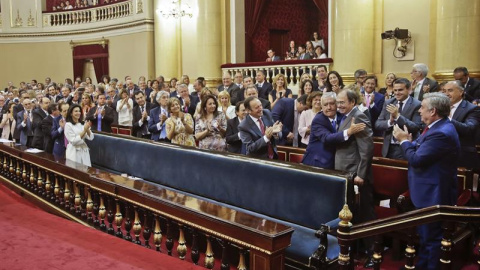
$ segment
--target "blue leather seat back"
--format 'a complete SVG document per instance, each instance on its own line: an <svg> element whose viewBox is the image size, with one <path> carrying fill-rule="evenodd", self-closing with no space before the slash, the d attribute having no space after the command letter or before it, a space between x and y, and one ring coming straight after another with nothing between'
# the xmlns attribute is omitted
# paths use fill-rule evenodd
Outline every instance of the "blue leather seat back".
<svg viewBox="0 0 480 270"><path fill-rule="evenodd" d="M324 174L322 170L302 169L300 165L293 165L247 158L239 156L181 147L173 145L154 144L133 139L117 137L96 133L93 141L89 141L91 160L94 165L134 176L228 204L315 229L320 225L336 219L345 202L346 179L339 176Z"/></svg>

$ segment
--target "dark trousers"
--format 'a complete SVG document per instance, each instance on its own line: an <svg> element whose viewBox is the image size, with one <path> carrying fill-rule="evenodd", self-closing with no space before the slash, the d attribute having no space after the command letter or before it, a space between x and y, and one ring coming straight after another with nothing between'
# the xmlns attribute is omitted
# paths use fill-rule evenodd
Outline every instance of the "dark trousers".
<svg viewBox="0 0 480 270"><path fill-rule="evenodd" d="M429 270L440 269L441 240L442 238L442 222L436 222L434 223L426 224L417 227L417 231L419 235L420 239L420 248L418 253L419 257L418 261L416 265L416 269L423 270Z"/></svg>

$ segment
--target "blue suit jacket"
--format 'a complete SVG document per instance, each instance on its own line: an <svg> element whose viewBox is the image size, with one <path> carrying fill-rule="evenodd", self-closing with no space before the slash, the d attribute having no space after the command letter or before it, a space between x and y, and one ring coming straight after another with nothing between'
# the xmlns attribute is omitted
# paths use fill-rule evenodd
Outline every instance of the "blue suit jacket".
<svg viewBox="0 0 480 270"><path fill-rule="evenodd" d="M21 125L23 121L24 117L24 115L26 111L25 110L17 113L16 123L17 123L16 129L20 132L20 144L29 147L31 147L31 145L27 145L28 137L32 137L33 139L33 123L29 120L31 119L27 117L26 126L24 127Z"/></svg>
<svg viewBox="0 0 480 270"><path fill-rule="evenodd" d="M240 133L240 138L242 142L246 148L246 154L249 156L268 159L268 147L266 143L260 130L248 114L245 119L238 125L238 129ZM273 126L274 123L271 114L269 110L263 110L263 115L261 118L265 126L266 127ZM278 159L276 145L274 137L270 141L274 151L274 159Z"/></svg>
<svg viewBox="0 0 480 270"><path fill-rule="evenodd" d="M458 166L460 167L473 168L477 169L480 168L480 162L475 145L476 135L476 130L479 129L480 123L480 107L476 106L473 104L465 100L463 100L459 105L454 114L451 121L455 128L459 136L460 143L461 147Z"/></svg>
<svg viewBox="0 0 480 270"><path fill-rule="evenodd" d="M277 143L280 145L287 145L287 137L290 132L295 133L293 132L294 122L294 113L295 99L291 98L280 98L277 102L272 110L272 115L274 122L279 121L283 124L282 132L282 136Z"/></svg>
<svg viewBox="0 0 480 270"><path fill-rule="evenodd" d="M311 132L308 145L302 161L303 164L328 169L334 169L336 145L338 143L344 142L343 132L337 132L337 130L333 128L329 118L322 113L318 113L314 118L311 125ZM337 112L337 126L339 123L343 116L343 115Z"/></svg>
<svg viewBox="0 0 480 270"><path fill-rule="evenodd" d="M385 97L384 95L377 92L374 92L374 106L370 108L369 107L370 118L374 134L372 135L377 136L382 136L382 132L378 131L376 131L375 126L375 124L381 113L385 102Z"/></svg>
<svg viewBox="0 0 480 270"><path fill-rule="evenodd" d="M59 116L55 118L54 117L51 131L51 135L53 142L54 140L53 147L53 155L57 157L64 157L65 155L65 147L64 132L63 128L59 133L60 124L59 123L60 119L62 119L62 116Z"/></svg>
<svg viewBox="0 0 480 270"><path fill-rule="evenodd" d="M155 141L158 141L160 137L161 131L166 128L165 126L165 122L163 123L161 127L163 129L159 129L158 130L157 125L160 121L160 117L161 107L159 106L150 110L150 119L148 122L148 129L152 136L151 139Z"/></svg>
<svg viewBox="0 0 480 270"><path fill-rule="evenodd" d="M459 155L460 145L458 135L452 123L447 118L441 120L415 141L411 142L405 141L401 146L408 161L408 176L409 188L413 204L418 208L422 208L435 205L452 205L456 204L457 198L457 160Z"/></svg>

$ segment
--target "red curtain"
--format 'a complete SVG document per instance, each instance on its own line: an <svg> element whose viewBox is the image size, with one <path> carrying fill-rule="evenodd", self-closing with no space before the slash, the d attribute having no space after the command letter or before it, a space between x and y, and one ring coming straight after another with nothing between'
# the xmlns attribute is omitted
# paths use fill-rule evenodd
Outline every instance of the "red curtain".
<svg viewBox="0 0 480 270"><path fill-rule="evenodd" d="M108 45L93 44L95 45L83 45L74 47L73 52L74 78L79 77L83 78L83 69L84 63L86 59L93 59L93 63L97 80L100 80L103 75L108 75L109 71L108 59L109 55L108 50Z"/></svg>
<svg viewBox="0 0 480 270"><path fill-rule="evenodd" d="M245 0L245 28L246 34L245 38L246 46L246 61L248 62L252 61L252 37L254 36L255 32L258 27L258 23L261 15L264 10L265 4L270 0Z"/></svg>
<svg viewBox="0 0 480 270"><path fill-rule="evenodd" d="M313 1L319 10L320 12L320 16L329 18L328 17L328 0L313 0Z"/></svg>

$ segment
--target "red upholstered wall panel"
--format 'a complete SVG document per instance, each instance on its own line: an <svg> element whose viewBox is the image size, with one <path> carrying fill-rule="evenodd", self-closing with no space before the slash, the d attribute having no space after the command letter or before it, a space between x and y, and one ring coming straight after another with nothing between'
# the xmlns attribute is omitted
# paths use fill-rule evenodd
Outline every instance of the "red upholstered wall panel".
<svg viewBox="0 0 480 270"><path fill-rule="evenodd" d="M326 45L328 44L328 18L320 16L320 11L312 0L269 0L266 5L263 14L260 19L258 28L254 35L252 42L252 59L246 59L250 62L259 61L264 61L267 57L266 52L269 47L269 30L288 30L288 40L295 40L297 45L305 42L311 39L312 32L318 31L320 36L323 37ZM277 52L277 54L284 58L285 52Z"/></svg>

